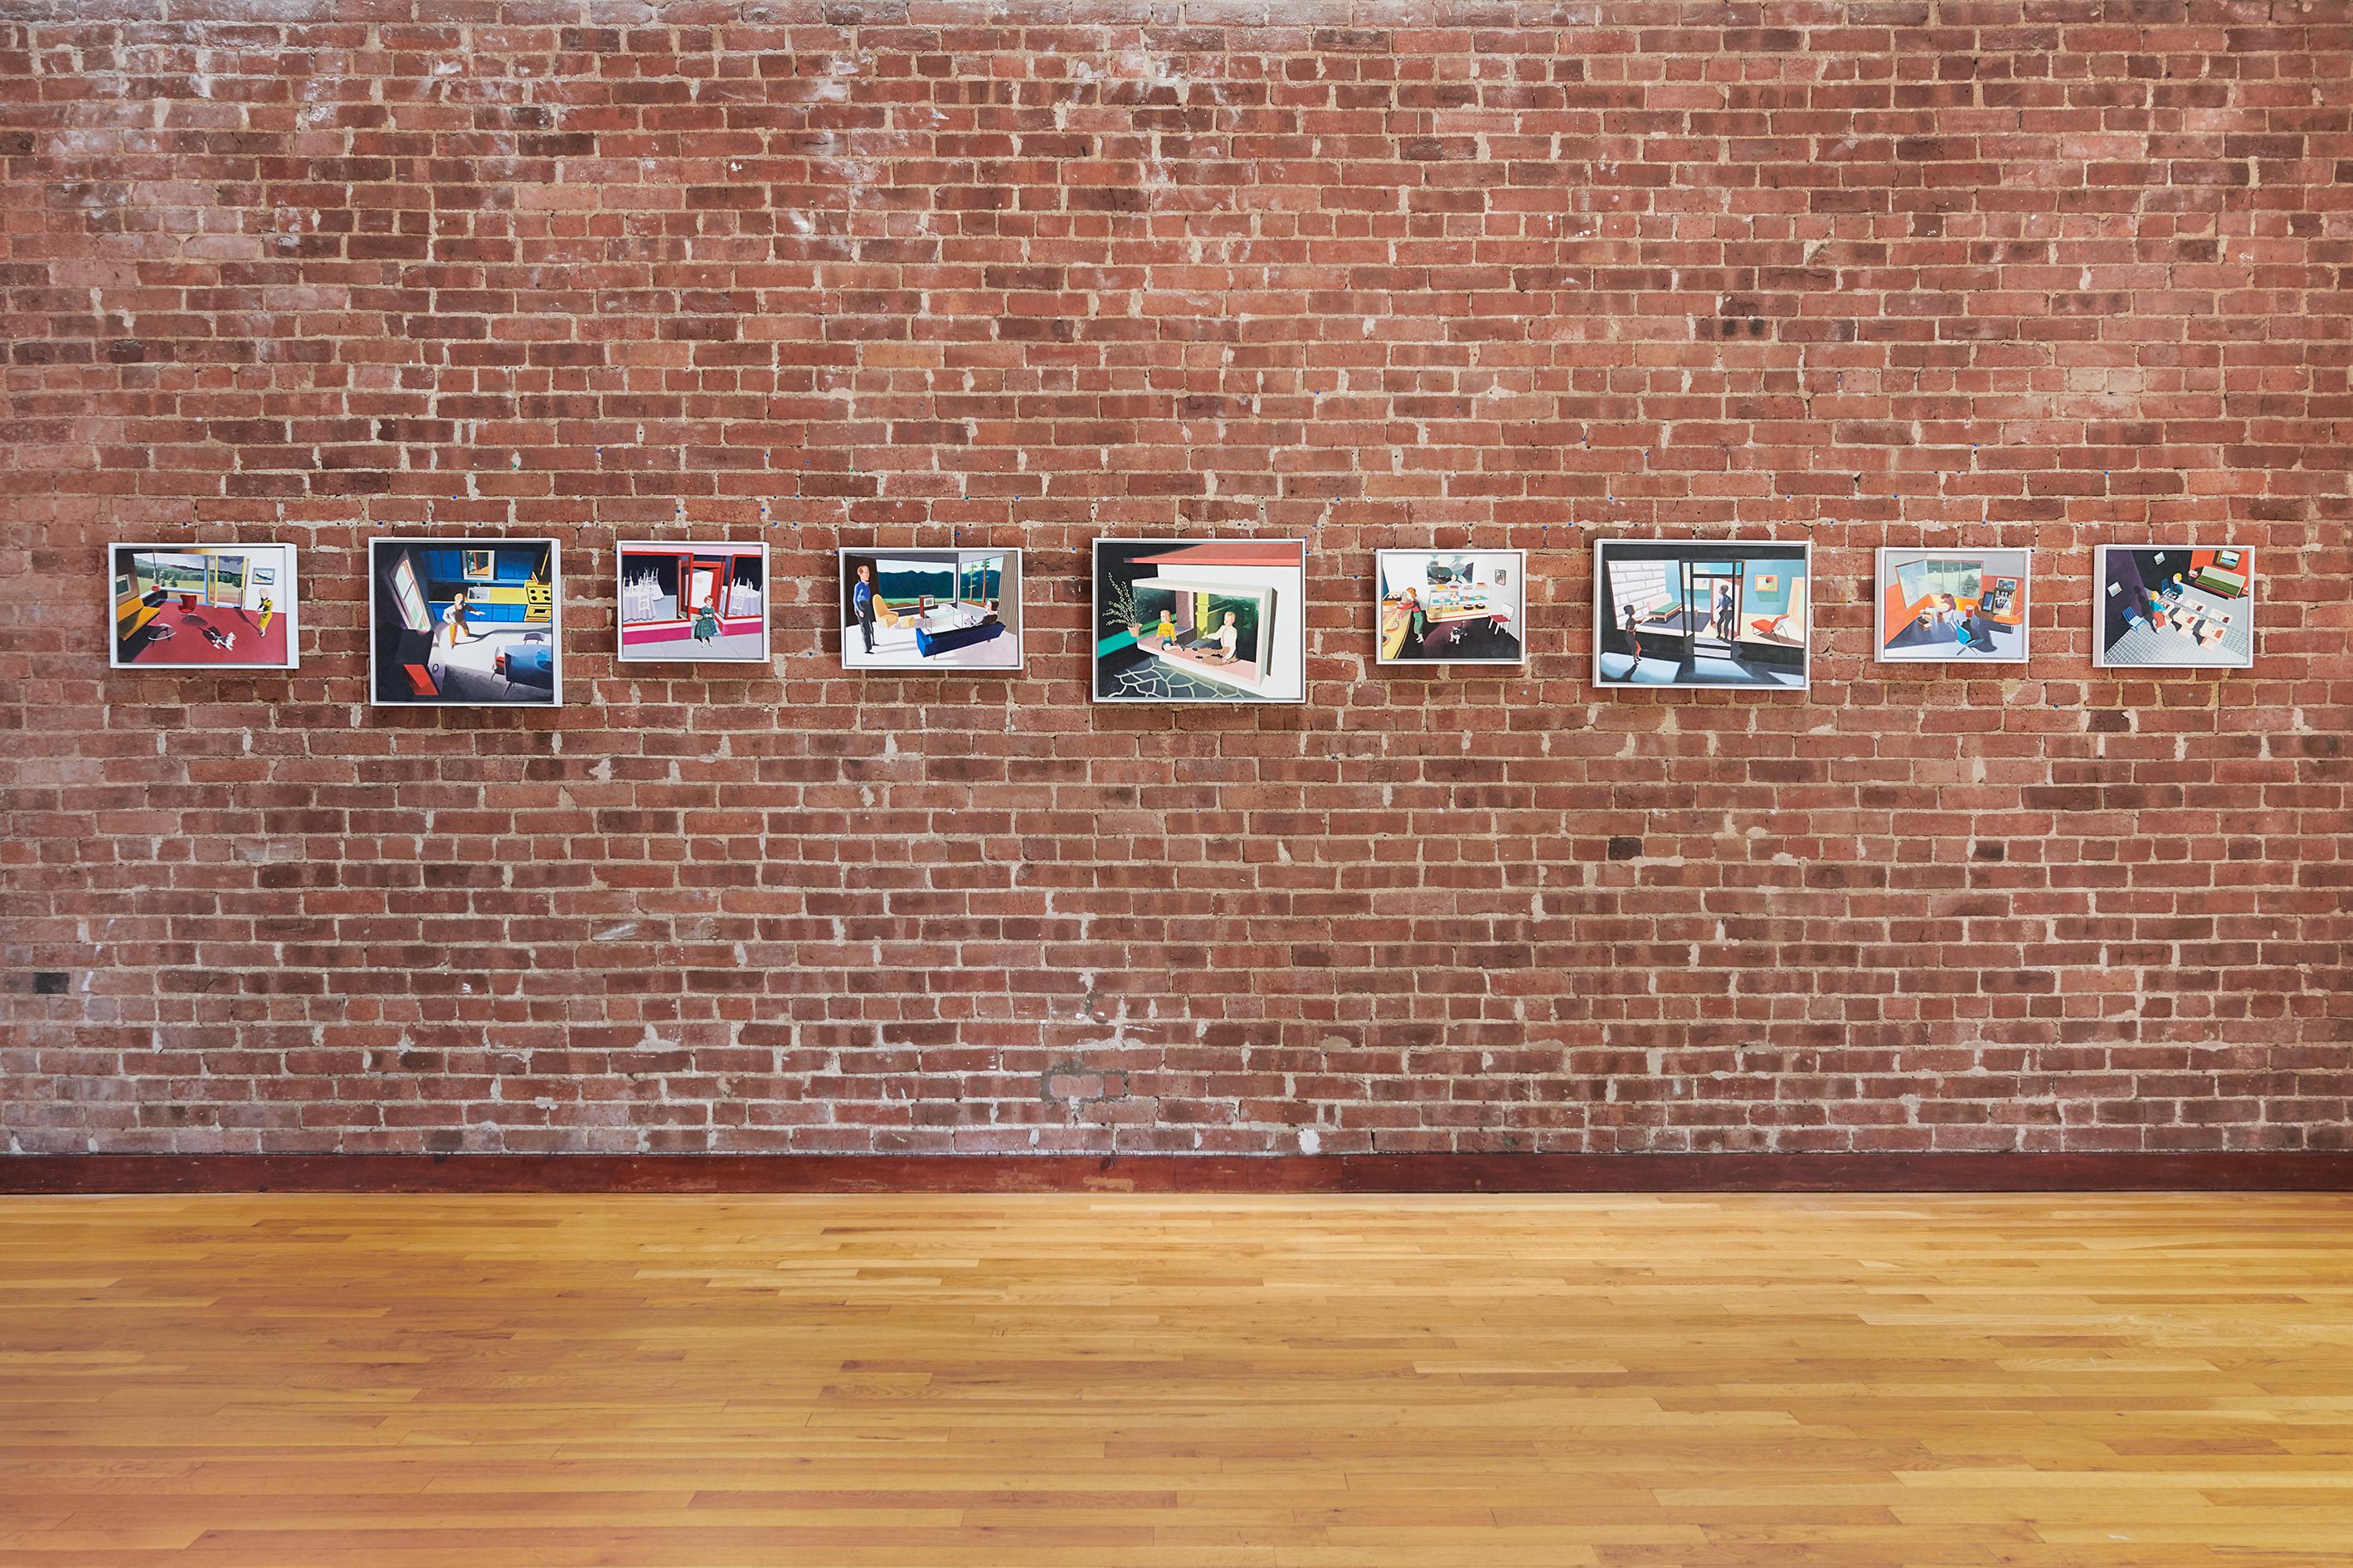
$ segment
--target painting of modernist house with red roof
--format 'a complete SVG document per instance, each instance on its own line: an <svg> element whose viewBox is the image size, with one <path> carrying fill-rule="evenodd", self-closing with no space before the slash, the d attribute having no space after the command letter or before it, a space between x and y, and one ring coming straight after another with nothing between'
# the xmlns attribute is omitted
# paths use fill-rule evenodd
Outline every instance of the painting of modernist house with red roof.
<svg viewBox="0 0 2353 1568"><path fill-rule="evenodd" d="M1299 540L1155 541L1105 539L1094 545L1093 697L1104 702L1297 702L1304 700L1304 543Z"/></svg>
<svg viewBox="0 0 2353 1568"><path fill-rule="evenodd" d="M117 668L295 668L299 659L294 548L273 543L225 545L113 545L111 550L112 574L112 636L110 663Z"/></svg>

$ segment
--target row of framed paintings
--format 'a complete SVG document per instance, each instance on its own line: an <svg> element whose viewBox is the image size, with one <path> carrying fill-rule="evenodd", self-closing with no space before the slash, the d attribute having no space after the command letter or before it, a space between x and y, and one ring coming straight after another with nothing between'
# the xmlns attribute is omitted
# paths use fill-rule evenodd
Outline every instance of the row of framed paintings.
<svg viewBox="0 0 2353 1568"><path fill-rule="evenodd" d="M1094 542L1091 655L1093 699L1104 702L1304 701L1306 546L1299 540L1103 539ZM371 702L381 705L542 705L561 702L561 546L554 538L377 539L369 542ZM1601 541L1596 547L1593 677L1599 687L1804 689L1810 684L1813 595L1810 545L1801 542ZM834 615L845 669L1008 673L1024 668L1022 552L1013 547L861 547L839 551ZM299 659L300 608L293 546L269 544L114 544L111 664L120 668L294 668ZM2253 661L2256 580L2252 549L2179 545L2099 546L2094 582L2094 662L2107 667L2247 667ZM617 658L624 662L765 663L769 659L767 546L756 542L625 541L617 549ZM2032 574L2030 551L1954 548L1880 550L1872 618L1878 659L1894 663L2022 664L2027 657ZM1381 665L1526 663L1526 554L1516 550L1384 549L1376 552L1375 653Z"/></svg>

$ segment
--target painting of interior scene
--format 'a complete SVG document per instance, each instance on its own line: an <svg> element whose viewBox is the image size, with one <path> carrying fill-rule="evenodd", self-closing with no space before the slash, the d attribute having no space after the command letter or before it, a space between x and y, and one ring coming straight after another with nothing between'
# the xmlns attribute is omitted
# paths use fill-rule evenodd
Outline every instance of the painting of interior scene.
<svg viewBox="0 0 2353 1568"><path fill-rule="evenodd" d="M1924 550L1883 548L1878 552L1877 585L1879 658L1897 662L2024 662L2027 653L2030 551Z"/></svg>
<svg viewBox="0 0 2353 1568"><path fill-rule="evenodd" d="M370 542L372 647L371 700L388 705L551 705L561 701L557 544L551 539L377 540Z"/></svg>
<svg viewBox="0 0 2353 1568"><path fill-rule="evenodd" d="M2253 658L2255 584L2253 551L2241 547L2101 547L2098 552L2095 664L2122 667L2248 667Z"/></svg>
<svg viewBox="0 0 2353 1568"><path fill-rule="evenodd" d="M1020 550L999 547L956 549L869 548L839 551L840 600L839 610L844 667L852 669L1017 670L1023 667Z"/></svg>
<svg viewBox="0 0 2353 1568"><path fill-rule="evenodd" d="M1454 552L1383 550L1377 552L1376 569L1378 580L1378 663L1483 662L1515 664L1524 662L1525 552L1516 551Z"/></svg>
<svg viewBox="0 0 2353 1568"><path fill-rule="evenodd" d="M111 548L113 626L110 663L116 668L294 668L299 659L294 548L287 545L115 545Z"/></svg>
<svg viewBox="0 0 2353 1568"><path fill-rule="evenodd" d="M1097 700L1163 702L1224 701L1293 702L1304 700L1304 544L1299 540L1163 541L1100 540L1095 542L1093 694Z"/></svg>
<svg viewBox="0 0 2353 1568"><path fill-rule="evenodd" d="M1810 612L1810 547L1804 543L1611 541L1596 545L1596 682L1603 686L1805 688L1809 681Z"/></svg>
<svg viewBox="0 0 2353 1568"><path fill-rule="evenodd" d="M768 658L765 601L766 547L761 543L659 542L622 542L617 550L618 657L625 661L762 662Z"/></svg>

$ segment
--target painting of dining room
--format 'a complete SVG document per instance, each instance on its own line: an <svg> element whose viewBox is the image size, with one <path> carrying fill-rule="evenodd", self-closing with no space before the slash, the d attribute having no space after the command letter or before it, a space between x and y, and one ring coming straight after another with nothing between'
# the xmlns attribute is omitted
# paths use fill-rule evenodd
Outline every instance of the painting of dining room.
<svg viewBox="0 0 2353 1568"><path fill-rule="evenodd" d="M1525 664L1525 551L1448 551L1383 549L1376 553L1377 662L1381 664L1446 663Z"/></svg>
<svg viewBox="0 0 2353 1568"><path fill-rule="evenodd" d="M2095 574L2094 664L2103 667L2177 668L2247 668L2253 661L2257 584L2254 551L2242 546L2100 546Z"/></svg>
<svg viewBox="0 0 2353 1568"><path fill-rule="evenodd" d="M1297 539L1164 540L1102 539L1094 544L1093 697L1103 702L1297 702L1304 700L1304 543Z"/></svg>
<svg viewBox="0 0 2353 1568"><path fill-rule="evenodd" d="M1013 671L1023 668L1022 552L1000 546L934 549L878 547L843 548L839 552L839 606L842 665L849 670Z"/></svg>
<svg viewBox="0 0 2353 1568"><path fill-rule="evenodd" d="M1595 681L1602 687L1802 689L1808 687L1810 637L1810 546L1805 542L1607 541L1596 543Z"/></svg>
<svg viewBox="0 0 2353 1568"><path fill-rule="evenodd" d="M2025 662L2029 625L2031 552L2023 550L1919 549L1881 548L1877 553L1876 590L1878 659L1888 662L1965 664Z"/></svg>

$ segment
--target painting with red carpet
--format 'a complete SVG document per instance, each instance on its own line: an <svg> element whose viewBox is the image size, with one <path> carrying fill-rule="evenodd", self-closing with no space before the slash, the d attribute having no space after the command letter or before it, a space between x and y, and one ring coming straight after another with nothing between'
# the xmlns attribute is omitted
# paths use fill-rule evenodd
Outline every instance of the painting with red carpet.
<svg viewBox="0 0 2353 1568"><path fill-rule="evenodd" d="M295 668L300 659L294 548L285 544L117 544L111 546L112 626L110 664L117 668Z"/></svg>

